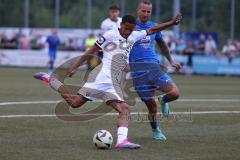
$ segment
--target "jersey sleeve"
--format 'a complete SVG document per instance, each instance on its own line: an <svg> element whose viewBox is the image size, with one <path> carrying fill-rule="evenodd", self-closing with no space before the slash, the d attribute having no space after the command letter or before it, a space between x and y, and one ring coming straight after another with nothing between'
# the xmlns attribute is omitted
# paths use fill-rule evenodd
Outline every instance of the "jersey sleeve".
<svg viewBox="0 0 240 160"><path fill-rule="evenodd" d="M132 38L131 36L132 39L131 40L135 42L144 38L147 36L147 31L146 30L143 30L139 31L134 31L132 34Z"/></svg>
<svg viewBox="0 0 240 160"><path fill-rule="evenodd" d="M162 35L160 31L156 33L155 38L156 39L162 39ZM153 22L153 26L159 25L157 24L159 23Z"/></svg>
<svg viewBox="0 0 240 160"><path fill-rule="evenodd" d="M156 33L155 39L162 39L162 35L160 31Z"/></svg>
<svg viewBox="0 0 240 160"><path fill-rule="evenodd" d="M101 36L99 37L95 43L95 45L102 49L105 45L107 42L109 38L109 35L107 31L106 33L105 33Z"/></svg>

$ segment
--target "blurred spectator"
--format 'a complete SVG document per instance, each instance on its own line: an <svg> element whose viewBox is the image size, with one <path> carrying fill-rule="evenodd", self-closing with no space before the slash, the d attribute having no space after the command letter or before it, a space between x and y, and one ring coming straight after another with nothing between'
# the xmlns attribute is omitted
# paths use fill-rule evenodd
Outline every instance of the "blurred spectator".
<svg viewBox="0 0 240 160"><path fill-rule="evenodd" d="M43 39L42 35L33 35L30 41L31 47L31 49L38 50L43 48L44 46L42 39Z"/></svg>
<svg viewBox="0 0 240 160"><path fill-rule="evenodd" d="M228 43L224 45L222 50L222 54L228 57L229 59L230 64L232 60L235 56L236 56L238 52L237 49L234 44L232 40L228 40L227 42Z"/></svg>
<svg viewBox="0 0 240 160"><path fill-rule="evenodd" d="M90 33L88 37L85 41L86 50L87 50L95 44L96 40L94 37L94 34L92 33ZM88 62L88 68L92 69L97 66L100 62L99 58L96 56L92 57Z"/></svg>
<svg viewBox="0 0 240 160"><path fill-rule="evenodd" d="M85 51L85 43L84 45L85 42L83 37L78 37L77 36L76 41L77 50L81 51Z"/></svg>
<svg viewBox="0 0 240 160"><path fill-rule="evenodd" d="M68 37L67 42L65 48L66 46L66 50L74 51L75 49L74 39L72 37Z"/></svg>
<svg viewBox="0 0 240 160"><path fill-rule="evenodd" d="M15 34L10 38L5 35L6 34L1 34L1 41L0 43L2 48L9 49L17 49L18 45L18 42L17 35Z"/></svg>
<svg viewBox="0 0 240 160"><path fill-rule="evenodd" d="M174 37L172 35L171 37L170 35L169 40L167 43L170 53L171 53L175 54L176 52L176 41Z"/></svg>
<svg viewBox="0 0 240 160"><path fill-rule="evenodd" d="M2 33L0 33L0 48L4 48L4 41L5 35Z"/></svg>
<svg viewBox="0 0 240 160"><path fill-rule="evenodd" d="M188 56L188 58L187 65L191 67L192 65L192 56L193 56L195 52L195 48L193 44L193 40L192 39L188 41L187 46L183 51L183 54Z"/></svg>
<svg viewBox="0 0 240 160"><path fill-rule="evenodd" d="M18 39L17 34L14 34L10 40L7 47L11 49L17 49L18 45Z"/></svg>
<svg viewBox="0 0 240 160"><path fill-rule="evenodd" d="M217 54L217 46L215 41L212 36L213 35L208 35L208 37L206 41L205 42L205 54L210 55L210 54L215 55Z"/></svg>
<svg viewBox="0 0 240 160"><path fill-rule="evenodd" d="M199 53L203 54L205 50L205 41L206 39L204 34L201 34L200 37L199 41L196 48L198 53Z"/></svg>
<svg viewBox="0 0 240 160"><path fill-rule="evenodd" d="M176 53L178 54L182 54L184 49L186 48L186 44L183 38L182 39L182 34L178 40L176 40Z"/></svg>
<svg viewBox="0 0 240 160"><path fill-rule="evenodd" d="M235 46L239 54L240 52L240 41L235 40L234 43Z"/></svg>
<svg viewBox="0 0 240 160"><path fill-rule="evenodd" d="M20 44L19 45L20 49L30 49L30 40L28 36L24 35L22 35L19 41Z"/></svg>
<svg viewBox="0 0 240 160"><path fill-rule="evenodd" d="M114 29L118 29L120 26L120 24L122 20L123 19L119 17L120 11L120 9L118 5L111 5L109 8L109 17L102 22L101 25L101 29L103 33L109 30Z"/></svg>
<svg viewBox="0 0 240 160"><path fill-rule="evenodd" d="M95 44L96 40L93 33L90 33L88 37L85 41L86 50L87 49L88 49Z"/></svg>

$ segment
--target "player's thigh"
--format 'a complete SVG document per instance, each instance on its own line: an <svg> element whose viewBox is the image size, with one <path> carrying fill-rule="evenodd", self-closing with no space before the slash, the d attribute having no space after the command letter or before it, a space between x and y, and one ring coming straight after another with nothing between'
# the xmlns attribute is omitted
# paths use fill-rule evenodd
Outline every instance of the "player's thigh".
<svg viewBox="0 0 240 160"><path fill-rule="evenodd" d="M158 86L159 90L165 93L174 92L179 92L178 86L176 84L172 78L166 73L162 74L164 75L159 76L159 78L155 81L157 82L156 85Z"/></svg>

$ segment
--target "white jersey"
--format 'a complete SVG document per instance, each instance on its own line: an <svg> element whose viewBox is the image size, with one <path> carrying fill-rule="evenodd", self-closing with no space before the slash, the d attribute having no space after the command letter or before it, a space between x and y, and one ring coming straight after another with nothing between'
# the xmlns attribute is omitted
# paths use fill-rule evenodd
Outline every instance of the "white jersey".
<svg viewBox="0 0 240 160"><path fill-rule="evenodd" d="M135 42L146 37L147 33L145 30L139 31L133 31L131 35L126 39L121 36L119 30L115 29L116 30L111 30L106 32L103 36L98 39L95 44L96 45L103 50L103 56L101 65L99 65L89 74L87 82L84 85L79 91L78 93L91 100L100 99L105 100L103 101L118 100L123 101L123 97L122 90L120 84L121 76L126 65L128 61L129 54L132 47Z"/></svg>
<svg viewBox="0 0 240 160"><path fill-rule="evenodd" d="M145 30L139 31L133 31L130 36L126 39L121 36L119 30L114 29L114 30L107 31L104 35L97 40L95 44L103 50L103 54L102 63L103 63L102 70L105 74L111 78L112 74L118 72L122 71L128 62L130 51L132 48L135 42L146 37L147 34Z"/></svg>
<svg viewBox="0 0 240 160"><path fill-rule="evenodd" d="M118 17L117 20L118 21L113 21L109 18L105 19L101 24L101 29L104 34L105 32L113 29L116 29L120 28L120 23L121 25L122 18Z"/></svg>

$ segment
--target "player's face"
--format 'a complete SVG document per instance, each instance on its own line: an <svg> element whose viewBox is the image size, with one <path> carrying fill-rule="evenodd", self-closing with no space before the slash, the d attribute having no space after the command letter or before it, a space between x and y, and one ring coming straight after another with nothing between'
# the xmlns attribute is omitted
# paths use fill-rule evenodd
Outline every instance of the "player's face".
<svg viewBox="0 0 240 160"><path fill-rule="evenodd" d="M138 7L138 17L140 21L144 23L146 22L150 19L152 12L152 6L153 5L149 4L140 3Z"/></svg>
<svg viewBox="0 0 240 160"><path fill-rule="evenodd" d="M125 23L121 23L121 29L120 27L121 36L125 38L128 38L131 33L132 33L135 28L135 25L127 22Z"/></svg>
<svg viewBox="0 0 240 160"><path fill-rule="evenodd" d="M109 13L110 19L114 21L117 21L117 17L118 18L120 13L119 10L110 10Z"/></svg>

